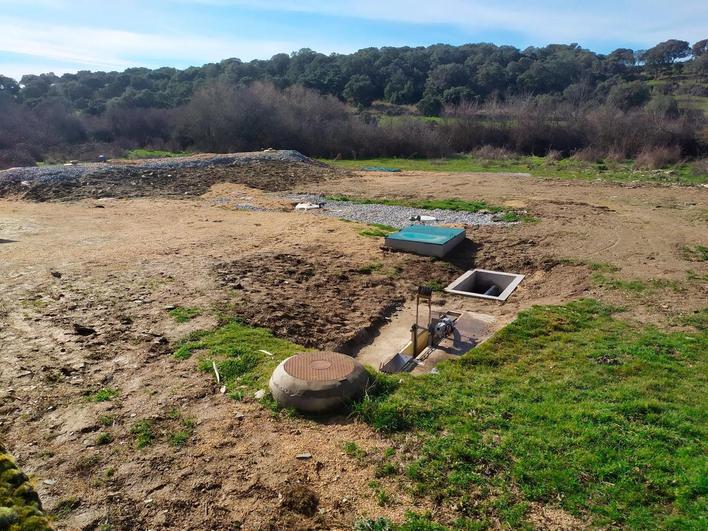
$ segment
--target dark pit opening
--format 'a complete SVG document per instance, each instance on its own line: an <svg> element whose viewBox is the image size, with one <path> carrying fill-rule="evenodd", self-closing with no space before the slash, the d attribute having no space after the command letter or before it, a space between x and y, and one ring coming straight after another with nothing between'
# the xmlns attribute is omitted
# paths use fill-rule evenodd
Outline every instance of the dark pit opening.
<svg viewBox="0 0 708 531"><path fill-rule="evenodd" d="M477 269L467 272L448 286L445 291L456 294L504 301L513 292L524 277L522 275L486 270Z"/></svg>

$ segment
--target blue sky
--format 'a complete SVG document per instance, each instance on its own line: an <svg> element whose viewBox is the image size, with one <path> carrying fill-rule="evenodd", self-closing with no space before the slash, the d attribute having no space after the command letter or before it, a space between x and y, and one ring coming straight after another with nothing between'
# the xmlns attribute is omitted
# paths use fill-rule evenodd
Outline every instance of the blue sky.
<svg viewBox="0 0 708 531"><path fill-rule="evenodd" d="M151 1L119 0L0 0L0 73L19 79L23 73L54 72L58 74L80 70L120 70L133 66L167 66L184 67L236 57L246 60L271 57L275 53L290 52L307 47L326 53L336 52L347 53L368 46L413 46L443 43L491 42L520 46L575 42L599 52L608 52L618 47L645 48L669 38L679 38L693 42L708 37L708 2L692 0L677 2L646 0L565 0L444 0L426 1L404 0L269 0L155 0Z"/></svg>

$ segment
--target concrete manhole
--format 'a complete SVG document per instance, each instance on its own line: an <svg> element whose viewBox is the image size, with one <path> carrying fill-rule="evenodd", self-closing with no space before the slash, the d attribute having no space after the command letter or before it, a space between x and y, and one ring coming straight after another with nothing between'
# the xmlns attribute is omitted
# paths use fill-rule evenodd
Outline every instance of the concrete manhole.
<svg viewBox="0 0 708 531"><path fill-rule="evenodd" d="M480 269L475 269L467 272L458 278L445 288L445 292L460 295L501 301L505 301L518 286L525 276L523 275Z"/></svg>
<svg viewBox="0 0 708 531"><path fill-rule="evenodd" d="M269 385L272 394L281 407L292 407L303 412L320 413L333 410L346 404L362 394L368 381L368 376L363 366L351 357L333 352L307 352L295 355L281 362L272 374Z"/></svg>

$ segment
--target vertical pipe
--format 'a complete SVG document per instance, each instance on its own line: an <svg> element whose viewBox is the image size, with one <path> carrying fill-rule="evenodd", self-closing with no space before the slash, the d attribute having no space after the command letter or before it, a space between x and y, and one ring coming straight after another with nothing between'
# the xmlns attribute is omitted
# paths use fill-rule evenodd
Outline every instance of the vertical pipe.
<svg viewBox="0 0 708 531"><path fill-rule="evenodd" d="M415 324L417 327L419 320L419 306L420 296L419 292L416 296L416 317Z"/></svg>
<svg viewBox="0 0 708 531"><path fill-rule="evenodd" d="M417 355L417 325L413 325L411 328L412 339L413 353L413 354L414 359Z"/></svg>

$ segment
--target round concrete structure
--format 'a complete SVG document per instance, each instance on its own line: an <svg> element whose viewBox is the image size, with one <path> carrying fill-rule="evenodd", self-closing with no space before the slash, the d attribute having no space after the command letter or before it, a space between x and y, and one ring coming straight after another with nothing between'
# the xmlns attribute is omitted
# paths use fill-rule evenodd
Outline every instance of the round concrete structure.
<svg viewBox="0 0 708 531"><path fill-rule="evenodd" d="M291 407L303 412L320 413L331 411L345 405L363 393L368 380L368 376L363 366L349 356L333 352L307 352L294 355L280 363L273 372L269 384L272 395L281 407Z"/></svg>

